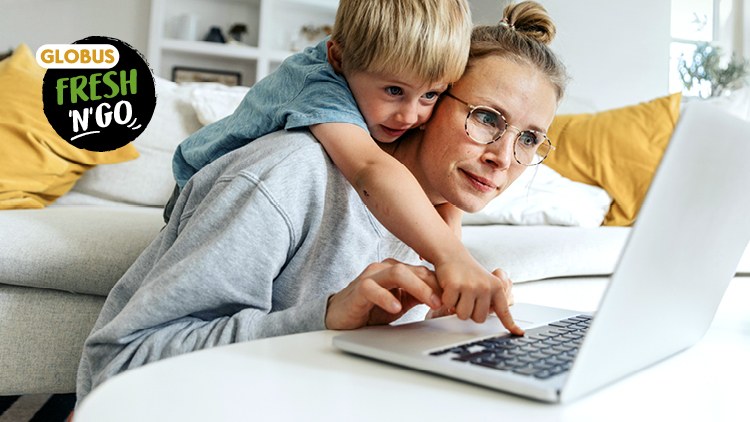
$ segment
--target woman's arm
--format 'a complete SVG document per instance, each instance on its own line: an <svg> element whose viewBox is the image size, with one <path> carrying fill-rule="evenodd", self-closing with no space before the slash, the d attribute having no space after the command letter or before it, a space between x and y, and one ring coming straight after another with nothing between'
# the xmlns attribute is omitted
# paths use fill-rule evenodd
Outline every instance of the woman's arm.
<svg viewBox="0 0 750 422"><path fill-rule="evenodd" d="M336 291L322 284L317 286L321 291L313 297L298 301L292 297L299 291L274 292L274 281L287 262L299 235L290 228L290 219L279 210L278 205L256 181L238 177L230 181L218 182L194 210L185 211L183 202L178 201L172 220L122 278L111 292L94 329L84 346L84 379L88 373L91 388L124 370L191 351L258 338L325 329L325 314L328 296ZM297 305L271 312L277 303L292 303ZM191 195L192 179L182 194Z"/></svg>

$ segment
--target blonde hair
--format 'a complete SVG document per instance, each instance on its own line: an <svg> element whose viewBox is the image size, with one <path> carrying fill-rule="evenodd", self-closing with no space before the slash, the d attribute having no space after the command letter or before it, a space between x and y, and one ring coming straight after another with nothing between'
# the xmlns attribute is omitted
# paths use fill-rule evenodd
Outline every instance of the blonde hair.
<svg viewBox="0 0 750 422"><path fill-rule="evenodd" d="M562 99L564 92L569 80L565 67L548 46L556 36L556 28L544 7L540 4L533 1L525 1L520 3L506 6L503 12L503 18L498 25L480 26L475 27L472 33L470 56L467 67L471 67L472 63L479 58L490 55L501 56L525 65L533 66L542 72L548 79L555 89L558 102Z"/></svg>
<svg viewBox="0 0 750 422"><path fill-rule="evenodd" d="M342 64L344 72L377 72L409 75L425 82L457 81L463 73L468 59L472 25L470 10L466 0L341 0L338 9L331 39L338 42L341 48Z"/></svg>

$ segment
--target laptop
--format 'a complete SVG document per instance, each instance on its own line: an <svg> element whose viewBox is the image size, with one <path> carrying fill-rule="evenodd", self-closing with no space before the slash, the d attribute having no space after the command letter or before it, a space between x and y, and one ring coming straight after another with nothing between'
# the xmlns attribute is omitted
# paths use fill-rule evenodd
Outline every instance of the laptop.
<svg viewBox="0 0 750 422"><path fill-rule="evenodd" d="M512 336L494 315L481 324L451 316L409 324L365 328L337 336L333 340L334 347L351 353L433 373L546 402L570 402L677 353L697 343L707 331L750 238L750 164L750 125L708 104L693 104L682 115L665 152L596 314L518 303L510 308L516 323L527 331L524 337Z"/></svg>

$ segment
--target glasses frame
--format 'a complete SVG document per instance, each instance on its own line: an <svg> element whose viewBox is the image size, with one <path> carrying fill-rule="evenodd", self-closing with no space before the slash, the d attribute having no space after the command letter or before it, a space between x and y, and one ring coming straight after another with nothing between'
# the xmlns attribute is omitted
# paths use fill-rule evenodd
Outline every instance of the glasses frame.
<svg viewBox="0 0 750 422"><path fill-rule="evenodd" d="M466 135L475 142L484 145L489 145L495 142L504 136L507 131L508 127L510 127L518 131L518 134L515 139L513 151L515 161L519 164L529 167L535 166L542 163L547 157L551 151L556 149L552 144L550 139L545 134L538 131L529 129L523 130L508 124L506 119L502 113L489 106L475 106L459 98L448 92L443 94L452 98L469 107L471 111L466 115L465 128ZM502 118L502 120L505 126L496 138L489 142L482 142L476 139L469 133L468 124L472 113L478 109L484 109L492 111ZM532 164L521 163L516 154L516 145L521 136L524 132L530 132L541 136L551 149L546 154L538 163Z"/></svg>

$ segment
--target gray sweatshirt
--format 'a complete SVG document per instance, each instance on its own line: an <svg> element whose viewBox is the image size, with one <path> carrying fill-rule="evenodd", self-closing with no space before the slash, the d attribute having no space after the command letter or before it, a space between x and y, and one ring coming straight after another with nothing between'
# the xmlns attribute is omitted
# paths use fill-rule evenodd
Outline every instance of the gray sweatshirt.
<svg viewBox="0 0 750 422"><path fill-rule="evenodd" d="M328 296L344 288L370 264L390 257L415 265L418 261L417 255L387 231L371 214L313 136L306 130L292 132L280 131L261 138L219 159L192 177L177 201L169 223L110 292L96 324L85 344L78 374L78 403L96 386L120 372L165 358L201 349L254 339L325 329L324 320Z"/></svg>

